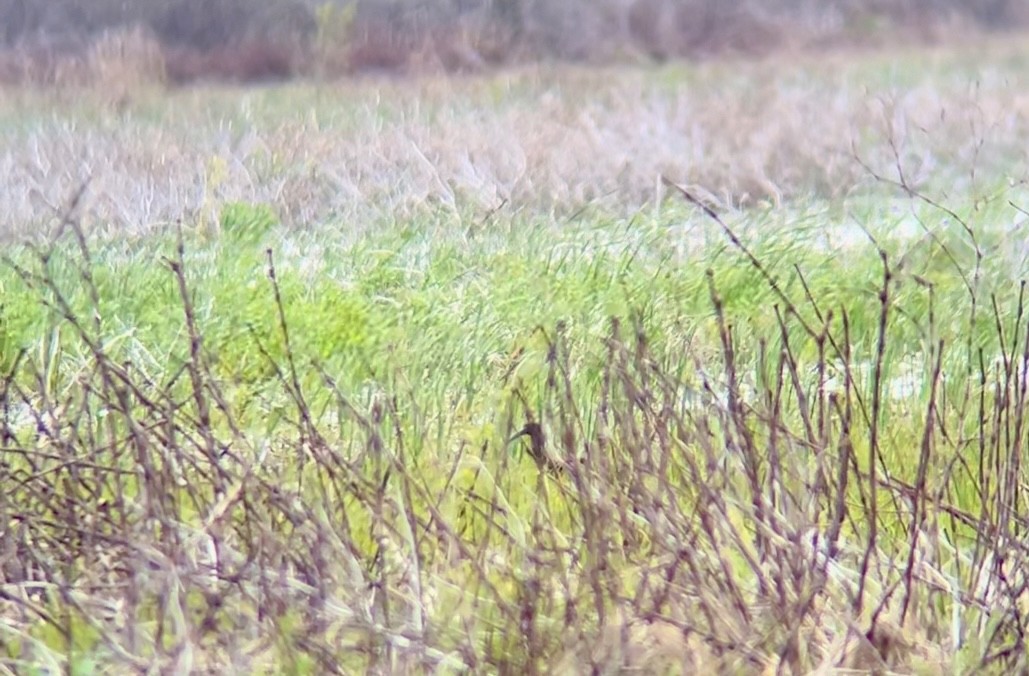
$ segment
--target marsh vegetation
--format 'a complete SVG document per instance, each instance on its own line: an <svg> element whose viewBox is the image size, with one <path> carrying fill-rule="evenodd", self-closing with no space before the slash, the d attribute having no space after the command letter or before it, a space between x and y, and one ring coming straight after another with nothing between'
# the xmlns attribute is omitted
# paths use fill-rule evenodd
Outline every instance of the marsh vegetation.
<svg viewBox="0 0 1029 676"><path fill-rule="evenodd" d="M530 67L481 77L137 91L116 107L100 92L11 91L0 106L2 199L0 287L0 667L10 673L830 673L841 670L913 673L1016 673L1027 668L1026 429L1029 329L1025 300L1026 51L1017 44L980 51L933 50L656 67Z"/></svg>

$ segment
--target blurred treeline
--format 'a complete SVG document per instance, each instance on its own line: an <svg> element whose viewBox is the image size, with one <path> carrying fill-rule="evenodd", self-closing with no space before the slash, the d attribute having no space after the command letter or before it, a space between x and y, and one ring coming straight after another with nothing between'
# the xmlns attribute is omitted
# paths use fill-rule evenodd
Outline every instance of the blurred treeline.
<svg viewBox="0 0 1029 676"><path fill-rule="evenodd" d="M947 39L947 35L967 35L967 31L1005 30L1029 24L1028 0L243 0L0 0L0 50L36 59L86 52L98 37L131 30L160 48L172 81L225 73L241 77L287 76L320 70L323 74L378 69L440 68L446 70L474 69L495 64L538 59L596 61L624 58L677 58L725 52L763 53L783 46L820 48L840 44L869 44Z"/></svg>

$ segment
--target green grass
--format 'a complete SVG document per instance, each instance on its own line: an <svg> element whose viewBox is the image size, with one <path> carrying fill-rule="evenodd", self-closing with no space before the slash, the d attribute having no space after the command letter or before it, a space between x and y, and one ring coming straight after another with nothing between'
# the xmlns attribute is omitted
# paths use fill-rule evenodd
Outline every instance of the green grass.
<svg viewBox="0 0 1029 676"><path fill-rule="evenodd" d="M349 389L392 367L430 376L431 392L450 393L500 385L490 377L490 364L531 343L533 331L565 322L575 345L595 343L607 333L610 317L640 314L653 341L670 345L696 334L701 348L715 338L705 273L711 269L728 314L741 329L770 335L777 327L771 307L780 301L761 275L705 215L670 203L656 220L647 210L627 219L596 213L558 222L532 215L499 215L482 232L468 233L467 221L445 211L426 214L415 222L385 223L354 238L343 224L326 223L318 232L292 232L272 223L264 207L233 203L221 212L222 229L216 238L198 239L192 226L185 224L186 262L200 326L220 377L242 386L260 386L269 376L266 359L255 350L258 339L277 360L284 356L268 273L268 250L272 254L295 350L302 359L323 364ZM895 260L906 255L905 284L898 289L893 349L901 354L925 349L928 292L910 280L913 274L934 285L938 336L959 339L967 328L968 294L960 275L975 265L962 230L930 207L919 210L938 241L926 241L923 233L895 234L905 215L890 216L891 208L849 209L838 216L814 204L773 211L738 212L727 217L788 296L804 307L802 279L825 308L849 312L852 340L859 353L871 354L876 340L881 270L875 248L859 228L868 228ZM155 369L167 368L184 344L182 313L175 311L179 291L165 259L175 253L174 233L131 242L116 239L97 243L91 253L107 348L131 358L146 350ZM60 321L7 265L0 280L5 292L4 363L10 365L19 347L37 349ZM1004 209L977 214L975 225L986 257L979 286L984 298L999 291L1001 303L1010 304L1011 263L1002 260ZM78 278L78 248L60 244L49 260L49 272L81 316L90 314L90 297ZM975 343L993 354L993 319L983 314ZM8 253L12 263L33 269L33 253L17 248ZM259 226L246 225L251 208ZM813 308L804 308L805 319L814 321ZM84 355L71 353L67 357L73 365ZM832 241L847 241L832 254ZM961 274L947 256L957 256Z"/></svg>

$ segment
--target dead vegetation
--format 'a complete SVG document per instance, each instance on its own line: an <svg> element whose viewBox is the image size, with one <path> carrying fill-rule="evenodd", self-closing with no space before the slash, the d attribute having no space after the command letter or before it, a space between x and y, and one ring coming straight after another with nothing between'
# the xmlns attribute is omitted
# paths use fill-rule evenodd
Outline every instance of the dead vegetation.
<svg viewBox="0 0 1029 676"><path fill-rule="evenodd" d="M882 249L879 287L865 297L879 319L871 343L853 337L850 310L812 294L793 299L729 226L701 207L775 296L773 331L743 339L719 292L720 272L708 272L711 318L701 328L718 348L678 341L656 348L638 318L613 318L604 344L573 346L563 324L539 328L548 348L539 381L517 384L495 415L496 437L477 446L456 435L434 446L419 388L406 389L401 366L364 402L339 387L330 372L291 348L272 252L268 252L268 297L286 353L280 361L265 353L274 388L265 395L287 403L287 424L271 437L249 431L228 388L213 372L182 243L162 262L180 300L182 344L157 372L111 343L87 238L74 216L64 218L61 240L38 249L32 263L4 261L51 311L77 360L57 366L54 355L20 352L0 379L0 481L0 624L5 668L70 670L88 662L118 670L247 673L271 669L326 673L546 673L557 664L566 673L831 673L835 670L1018 673L1025 665L1027 564L1023 453L1029 365L1029 325L1023 298L985 297L972 281L960 335L935 322L932 285ZM896 337L899 291L925 294L930 312L915 321L927 337L922 352L904 356L926 366L921 395L897 406L884 369ZM512 452L504 443L521 420L538 423L561 472ZM93 301L87 313L75 311L51 269L71 263ZM970 336L991 307L1001 359L996 364ZM975 231L962 220L972 257L944 249L953 260L974 260L966 279L978 280L982 257ZM669 187L696 205L694 195L670 182ZM597 370L585 387L581 370Z"/></svg>

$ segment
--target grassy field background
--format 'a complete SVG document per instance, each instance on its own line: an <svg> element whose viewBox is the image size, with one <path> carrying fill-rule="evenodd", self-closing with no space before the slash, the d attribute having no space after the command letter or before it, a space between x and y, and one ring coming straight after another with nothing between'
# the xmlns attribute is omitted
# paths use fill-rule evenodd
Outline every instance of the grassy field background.
<svg viewBox="0 0 1029 676"><path fill-rule="evenodd" d="M1023 303L1028 51L999 41L987 49L890 51L642 68L533 67L485 76L140 91L113 101L102 91L6 91L0 105L3 263L0 267L0 667L10 673L841 673L1016 673L1027 668L1025 421L1029 344Z"/></svg>

